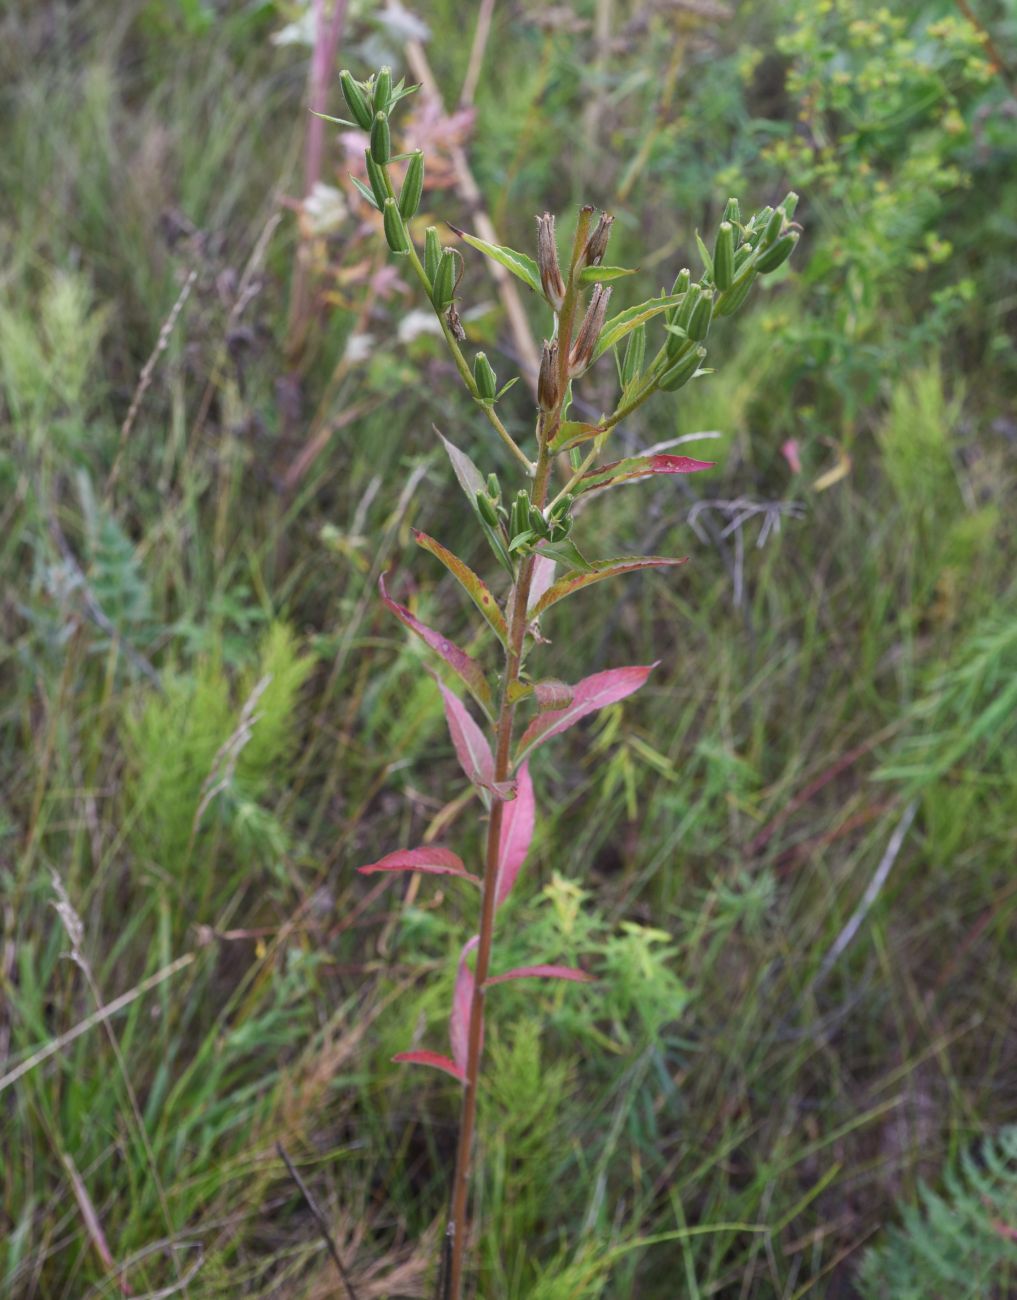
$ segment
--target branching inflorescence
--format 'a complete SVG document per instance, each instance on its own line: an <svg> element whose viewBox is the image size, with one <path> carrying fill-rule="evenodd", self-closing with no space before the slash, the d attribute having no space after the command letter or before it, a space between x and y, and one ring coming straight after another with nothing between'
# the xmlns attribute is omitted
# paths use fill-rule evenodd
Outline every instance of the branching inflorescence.
<svg viewBox="0 0 1017 1300"><path fill-rule="evenodd" d="M369 132L366 162L368 185L353 180L365 200L381 214L385 239L393 254L407 259L435 311L452 357L467 390L529 481L510 497L493 472L485 476L461 450L441 439L479 527L510 584L503 602L465 562L432 537L417 531L415 540L453 575L477 608L503 650L504 662L496 687L478 660L420 621L380 584L381 598L390 611L433 650L479 707L482 726L460 697L436 676L455 753L488 812L483 873L471 873L457 854L435 845L399 850L360 869L363 873L412 871L459 877L480 891L479 927L460 952L450 1023L451 1056L431 1051L404 1052L394 1059L437 1067L462 1086L461 1120L447 1231L443 1294L457 1300L462 1294L467 1231L468 1186L483 1045L486 992L500 982L521 978L590 979L582 970L545 963L492 974L492 949L498 910L515 884L533 838L536 806L528 758L536 748L598 710L630 695L645 683L655 664L608 669L571 685L536 679L525 670L528 651L540 641L539 621L552 606L592 583L635 570L681 565L685 560L653 556L587 560L571 537L577 500L628 480L709 469L710 462L666 454L633 455L603 464L602 453L611 431L657 392L672 393L703 374L711 322L740 308L757 276L778 269L798 242L794 194L743 221L737 200L728 201L711 250L696 236L704 271L697 281L683 268L670 291L608 316L613 281L631 272L605 262L613 217L581 208L569 258L561 265L553 215L537 217L536 259L450 227L457 238L504 267L547 303L554 321L544 344L537 385L534 459L516 443L498 414L498 401L515 380L501 387L484 352L467 361L456 297L465 262L457 248L443 245L435 227L427 227L420 256L409 227L421 200L425 170L422 152L393 156L389 115L411 88L393 84L389 68L363 82L341 72L341 86L352 121L330 119ZM610 352L616 361L620 393L613 410L594 423L570 418L573 382ZM552 465L559 456L569 465L563 485L551 492ZM513 745L517 709L536 710ZM393 184L392 163L405 164L398 194Z"/></svg>

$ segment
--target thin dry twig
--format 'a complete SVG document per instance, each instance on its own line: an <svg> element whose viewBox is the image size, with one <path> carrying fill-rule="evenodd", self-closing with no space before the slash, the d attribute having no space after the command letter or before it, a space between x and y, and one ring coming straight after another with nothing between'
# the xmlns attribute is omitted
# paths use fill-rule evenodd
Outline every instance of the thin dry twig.
<svg viewBox="0 0 1017 1300"><path fill-rule="evenodd" d="M284 1162L290 1175L299 1189L317 1225L345 1288L350 1300L357 1300L357 1296L348 1273L341 1258L324 1214L280 1141L276 1141L276 1149L280 1157Z"/></svg>
<svg viewBox="0 0 1017 1300"><path fill-rule="evenodd" d="M459 99L460 107L468 107L473 104L490 34L495 4L495 0L481 0L467 69Z"/></svg>

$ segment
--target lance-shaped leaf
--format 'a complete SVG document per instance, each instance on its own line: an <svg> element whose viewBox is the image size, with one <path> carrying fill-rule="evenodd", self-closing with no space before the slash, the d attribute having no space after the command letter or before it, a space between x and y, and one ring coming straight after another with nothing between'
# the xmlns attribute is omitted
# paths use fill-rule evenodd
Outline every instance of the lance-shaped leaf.
<svg viewBox="0 0 1017 1300"><path fill-rule="evenodd" d="M468 1057L470 1016L475 986L475 975L467 962L468 955L479 944L479 936L474 936L464 945L460 954L449 1026L450 1039L455 1066L465 1075Z"/></svg>
<svg viewBox="0 0 1017 1300"><path fill-rule="evenodd" d="M517 968L496 976L489 977L485 982L486 987L518 979L531 978L540 978L561 979L570 981L587 983L595 981L595 977L579 969L553 964L543 964Z"/></svg>
<svg viewBox="0 0 1017 1300"><path fill-rule="evenodd" d="M504 784L495 784L494 758L487 738L462 701L440 681L436 679L442 698L449 731L460 764L467 778L475 785L493 792L502 798L511 798L511 790L506 788Z"/></svg>
<svg viewBox="0 0 1017 1300"><path fill-rule="evenodd" d="M650 568L679 566L687 562L688 557L674 558L648 556L644 557L623 557L594 563L593 573L581 572L568 573L550 586L533 607L532 614L537 617L553 605L580 589L616 575Z"/></svg>
<svg viewBox="0 0 1017 1300"><path fill-rule="evenodd" d="M493 244L472 235L448 223L455 234L468 244L504 267L536 293L542 294L539 270L536 262L526 255L507 247Z"/></svg>
<svg viewBox="0 0 1017 1300"><path fill-rule="evenodd" d="M392 1058L393 1062L410 1063L424 1065L439 1069L461 1082L465 1082L465 1072L456 1065L454 1061L450 1058L435 1052L424 1050L418 1050L409 1052L399 1053Z"/></svg>
<svg viewBox="0 0 1017 1300"><path fill-rule="evenodd" d="M649 300L620 312L606 322L598 338L592 359L594 361L615 345L630 332L646 321L667 310L680 304L684 295L663 295L658 298Z"/></svg>
<svg viewBox="0 0 1017 1300"><path fill-rule="evenodd" d="M627 458L593 469L581 479L575 489L577 494L614 486L623 482L656 475L685 474L713 468L715 463L697 460L686 456L663 454L653 454Z"/></svg>
<svg viewBox="0 0 1017 1300"><path fill-rule="evenodd" d="M451 463L456 477L472 508L476 509L475 503L477 492L485 490L485 480L469 456L444 437L436 427L432 426L442 443Z"/></svg>
<svg viewBox="0 0 1017 1300"><path fill-rule="evenodd" d="M600 435L606 431L600 426L578 421L565 421L560 424L554 437L549 444L549 450L556 452L566 450Z"/></svg>
<svg viewBox="0 0 1017 1300"><path fill-rule="evenodd" d="M379 590L383 603L403 624L417 635L454 670L490 717L493 707L493 700L490 687L478 662L445 637L421 622L404 606L395 601L387 592L384 575L379 576Z"/></svg>
<svg viewBox="0 0 1017 1300"><path fill-rule="evenodd" d="M528 614L532 614L532 610L553 583L556 566L556 560L551 557L538 554L534 559L528 605Z"/></svg>
<svg viewBox="0 0 1017 1300"><path fill-rule="evenodd" d="M631 275L636 273L635 269L604 265L584 267L579 276L580 283L585 284L600 282L606 282Z"/></svg>
<svg viewBox="0 0 1017 1300"><path fill-rule="evenodd" d="M575 685L571 702L562 709L542 713L531 721L521 737L516 757L517 763L525 758L535 747L551 737L560 734L591 714L632 694L644 684L656 663L644 666L632 666L606 670L586 678Z"/></svg>
<svg viewBox="0 0 1017 1300"><path fill-rule="evenodd" d="M499 844L498 872L496 882L496 904L500 906L511 891L529 850L534 834L536 809L533 784L528 765L524 763L519 772L516 798L504 807Z"/></svg>
<svg viewBox="0 0 1017 1300"><path fill-rule="evenodd" d="M383 872L421 872L429 874L455 876L469 881L479 887L482 883L478 877L467 871L461 859L450 850L437 846L423 846L418 848L397 850L372 863L356 868L360 874L373 874Z"/></svg>
<svg viewBox="0 0 1017 1300"><path fill-rule="evenodd" d="M508 631L504 616L489 588L467 564L436 540L422 531L414 530L414 537L417 544L435 556L457 580L473 601L503 645L507 645Z"/></svg>

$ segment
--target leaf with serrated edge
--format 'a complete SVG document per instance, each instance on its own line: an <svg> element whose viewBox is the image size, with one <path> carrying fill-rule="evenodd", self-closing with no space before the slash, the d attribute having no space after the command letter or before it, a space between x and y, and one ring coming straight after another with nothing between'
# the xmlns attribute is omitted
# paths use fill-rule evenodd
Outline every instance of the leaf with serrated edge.
<svg viewBox="0 0 1017 1300"><path fill-rule="evenodd" d="M517 763L524 759L535 747L551 737L560 734L591 714L632 694L644 684L656 663L644 666L631 666L606 670L586 678L574 685L571 703L563 709L544 713L533 719L521 737L516 757Z"/></svg>
<svg viewBox="0 0 1017 1300"><path fill-rule="evenodd" d="M538 616L553 605L576 591L600 581L618 575L643 569L680 566L687 562L688 557L672 558L648 556L644 557L622 557L615 559L595 562L593 573L576 572L566 574L548 589L533 608L533 615Z"/></svg>
<svg viewBox="0 0 1017 1300"><path fill-rule="evenodd" d="M683 295L663 295L656 299L651 299L623 311L606 322L599 336L592 360L596 360L640 324L681 303Z"/></svg>
<svg viewBox="0 0 1017 1300"><path fill-rule="evenodd" d="M470 458L447 439L436 427L432 426L442 443L452 465L454 473L472 508L476 509L475 499L477 492L485 490L485 482L480 472Z"/></svg>
<svg viewBox="0 0 1017 1300"><path fill-rule="evenodd" d="M556 965L535 965L514 969L497 976L489 977L485 982L485 986L495 985L517 979L530 978L542 978L559 979L587 983L595 981L595 977L579 969Z"/></svg>
<svg viewBox="0 0 1017 1300"><path fill-rule="evenodd" d="M419 530L413 530L416 543L435 556L457 580L473 601L503 645L507 645L508 633L506 621L494 597L486 585L473 570L454 554L435 539Z"/></svg>
<svg viewBox="0 0 1017 1300"><path fill-rule="evenodd" d="M415 849L402 849L391 852L375 862L356 868L360 874L373 874L383 872L420 872L438 875L450 875L465 879L479 887L482 883L478 877L467 871L461 859L450 850L437 846L423 846Z"/></svg>
<svg viewBox="0 0 1017 1300"><path fill-rule="evenodd" d="M463 947L460 955L453 997L453 1004L449 1026L450 1039L455 1066L465 1074L468 1056L470 1015L475 983L474 973L467 963L467 956L479 944L479 936L473 936Z"/></svg>
<svg viewBox="0 0 1017 1300"><path fill-rule="evenodd" d="M529 851L534 832L536 811L533 785L527 764L523 764L519 772L516 798L504 808L499 844L498 871L496 885L496 905L501 905L510 892Z"/></svg>
<svg viewBox="0 0 1017 1300"><path fill-rule="evenodd" d="M657 475L680 474L696 472L714 468L715 463L698 460L689 457L664 454L655 454L628 458L601 466L591 471L580 480L575 489L578 494L605 488L625 481Z"/></svg>
<svg viewBox="0 0 1017 1300"><path fill-rule="evenodd" d="M452 1059L436 1052L424 1050L418 1050L409 1052L399 1053L392 1057L393 1062L418 1064L432 1067L441 1070L461 1082L465 1082L465 1072L457 1067Z"/></svg>
<svg viewBox="0 0 1017 1300"><path fill-rule="evenodd" d="M439 680L437 684L441 692L449 730L461 767L469 780L480 787L490 789L494 782L494 759L486 737L461 700Z"/></svg>
<svg viewBox="0 0 1017 1300"><path fill-rule="evenodd" d="M538 294L542 293L539 270L536 262L531 258L508 247L491 244L448 223L453 232L471 246L500 264Z"/></svg>
<svg viewBox="0 0 1017 1300"><path fill-rule="evenodd" d="M384 575L379 576L379 589L383 603L406 627L418 636L454 670L488 714L492 712L493 702L491 691L479 663L449 640L421 622L404 606L395 601L387 592Z"/></svg>

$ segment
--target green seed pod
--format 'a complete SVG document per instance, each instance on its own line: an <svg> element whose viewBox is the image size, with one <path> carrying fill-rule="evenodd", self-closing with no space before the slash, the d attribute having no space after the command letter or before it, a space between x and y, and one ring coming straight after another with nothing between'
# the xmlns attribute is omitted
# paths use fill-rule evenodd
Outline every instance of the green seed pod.
<svg viewBox="0 0 1017 1300"><path fill-rule="evenodd" d="M387 198L384 205L383 214L383 223L385 238L391 250L398 255L407 255L411 249L407 232L396 202L393 198Z"/></svg>
<svg viewBox="0 0 1017 1300"><path fill-rule="evenodd" d="M629 334L622 367L622 387L627 387L640 375L644 363L646 338L645 324L641 324Z"/></svg>
<svg viewBox="0 0 1017 1300"><path fill-rule="evenodd" d="M424 170L424 164L423 153L418 150L411 157L408 165L400 192L399 203L400 212L405 220L411 219L418 209L423 190Z"/></svg>
<svg viewBox="0 0 1017 1300"><path fill-rule="evenodd" d="M730 197L726 203L722 220L737 225L741 224L740 206L738 199L734 197Z"/></svg>
<svg viewBox="0 0 1017 1300"><path fill-rule="evenodd" d="M383 66L376 76L373 97L373 106L375 113L382 112L387 112L391 98L392 86L392 78L391 67Z"/></svg>
<svg viewBox="0 0 1017 1300"><path fill-rule="evenodd" d="M693 313L702 295L702 287L698 284L692 284L686 293L683 302L677 310L674 322L675 325L687 331Z"/></svg>
<svg viewBox="0 0 1017 1300"><path fill-rule="evenodd" d="M424 265L428 280L433 289L437 273L442 250L436 227L430 226L426 229L425 238Z"/></svg>
<svg viewBox="0 0 1017 1300"><path fill-rule="evenodd" d="M479 352L476 356L474 364L474 377L480 398L486 401L493 401L496 395L497 387L496 376L484 352Z"/></svg>
<svg viewBox="0 0 1017 1300"><path fill-rule="evenodd" d="M362 129L367 130L371 129L373 119L371 109L366 96L360 83L355 80L348 69L343 69L339 75L340 85L345 102L352 118Z"/></svg>
<svg viewBox="0 0 1017 1300"><path fill-rule="evenodd" d="M378 165L371 156L371 152L368 148L365 152L366 169L371 191L380 210L384 209L385 200L389 197L382 169Z"/></svg>
<svg viewBox="0 0 1017 1300"><path fill-rule="evenodd" d="M746 299L755 278L755 267L737 278L730 288L722 295L716 304L714 314L720 317L729 316L740 308Z"/></svg>
<svg viewBox="0 0 1017 1300"><path fill-rule="evenodd" d="M388 164L391 156L391 139L388 118L384 112L379 112L375 114L371 129L370 142L370 150L373 160L380 165Z"/></svg>
<svg viewBox="0 0 1017 1300"><path fill-rule="evenodd" d="M691 379L706 355L706 348L700 346L664 373L658 381L658 386L662 391L669 392L676 391Z"/></svg>
<svg viewBox="0 0 1017 1300"><path fill-rule="evenodd" d="M749 238L749 242L753 248L758 246L771 219L774 211L773 207L767 206L757 212L753 218Z"/></svg>
<svg viewBox="0 0 1017 1300"><path fill-rule="evenodd" d="M452 249L446 247L441 253L433 282L432 300L435 307L439 312L444 312L451 304L453 300L455 284L455 255Z"/></svg>
<svg viewBox="0 0 1017 1300"><path fill-rule="evenodd" d="M477 509L481 519L493 529L499 528L499 520L493 503L483 491L477 491L475 497Z"/></svg>
<svg viewBox="0 0 1017 1300"><path fill-rule="evenodd" d="M678 358L686 352L691 345L691 341L686 330L676 325L666 327L667 332L666 345L666 363L669 368Z"/></svg>
<svg viewBox="0 0 1017 1300"><path fill-rule="evenodd" d="M714 280L718 289L722 291L730 287L734 273L734 254L735 250L734 229L730 221L725 220L719 227L714 248Z"/></svg>
<svg viewBox="0 0 1017 1300"><path fill-rule="evenodd" d="M542 512L535 506L529 506L528 512L529 528L539 536L547 538L549 532L549 525Z"/></svg>
<svg viewBox="0 0 1017 1300"><path fill-rule="evenodd" d="M566 515L560 518L556 518L549 526L547 535L550 542L559 542L564 540L568 537L572 530L573 520L571 516Z"/></svg>
<svg viewBox="0 0 1017 1300"><path fill-rule="evenodd" d="M779 237L782 230L785 218L782 209L775 209L766 225L763 237L763 243L764 247L772 244Z"/></svg>
<svg viewBox="0 0 1017 1300"><path fill-rule="evenodd" d="M576 499L574 495L570 493L565 493L562 497L553 504L549 511L549 517L553 520L558 520L567 515L572 508Z"/></svg>
<svg viewBox="0 0 1017 1300"><path fill-rule="evenodd" d="M517 494L513 502L510 517L510 533L513 537L530 530L529 514L530 504L528 493L521 489Z"/></svg>
<svg viewBox="0 0 1017 1300"><path fill-rule="evenodd" d="M799 199L798 194L790 191L780 205L788 221L792 221Z"/></svg>
<svg viewBox="0 0 1017 1300"><path fill-rule="evenodd" d="M779 239L769 248L763 252L756 263L756 270L764 274L773 271L783 264L790 256L798 241L799 235L795 230L786 234Z"/></svg>
<svg viewBox="0 0 1017 1300"><path fill-rule="evenodd" d="M736 250L734 260L734 270L736 275L752 255L753 251L749 244L744 244Z"/></svg>
<svg viewBox="0 0 1017 1300"><path fill-rule="evenodd" d="M687 292L690 286L691 280L691 274L688 268L683 268L679 272L672 287L671 294L672 296Z"/></svg>
<svg viewBox="0 0 1017 1300"><path fill-rule="evenodd" d="M704 294L699 300L691 316L687 329L688 337L696 342L703 342L708 335L713 313L713 299L711 294Z"/></svg>
<svg viewBox="0 0 1017 1300"><path fill-rule="evenodd" d="M501 495L501 489L499 480L496 473L492 472L488 475L487 482L487 492L492 502L496 505L500 501Z"/></svg>

